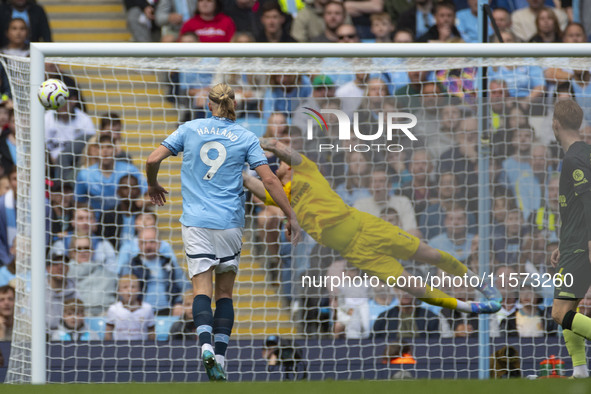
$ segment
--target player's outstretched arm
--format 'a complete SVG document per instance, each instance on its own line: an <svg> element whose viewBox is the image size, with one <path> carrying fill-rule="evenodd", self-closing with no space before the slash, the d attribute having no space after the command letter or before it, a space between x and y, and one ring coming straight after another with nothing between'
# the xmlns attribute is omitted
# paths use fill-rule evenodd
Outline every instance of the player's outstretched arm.
<svg viewBox="0 0 591 394"><path fill-rule="evenodd" d="M299 165L302 161L302 157L299 153L288 146L282 143L275 139L271 138L261 138L260 143L262 148L275 154L280 160L285 162L291 166Z"/></svg>
<svg viewBox="0 0 591 394"><path fill-rule="evenodd" d="M262 181L252 176L245 172L243 172L243 183L245 188L246 188L262 201L265 202L266 198L265 188Z"/></svg>
<svg viewBox="0 0 591 394"><path fill-rule="evenodd" d="M158 183L157 178L158 173L161 162L172 154L172 153L169 149L162 145L161 145L150 154L146 162L146 175L148 186L148 193L152 201L155 205L162 206L166 201L165 195L169 192L166 190Z"/></svg>
<svg viewBox="0 0 591 394"><path fill-rule="evenodd" d="M286 216L288 221L286 227L288 235L291 239L292 243L297 243L300 236L300 229L296 219L296 215L291 206L280 181L271 170L267 164L256 167L255 170L260 178L265 189L266 189L273 200Z"/></svg>

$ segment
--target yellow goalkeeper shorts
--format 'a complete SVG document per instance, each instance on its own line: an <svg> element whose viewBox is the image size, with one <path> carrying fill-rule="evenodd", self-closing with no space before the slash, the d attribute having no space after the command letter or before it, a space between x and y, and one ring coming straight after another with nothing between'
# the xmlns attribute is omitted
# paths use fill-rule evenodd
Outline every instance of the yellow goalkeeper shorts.
<svg viewBox="0 0 591 394"><path fill-rule="evenodd" d="M365 272L369 275L376 276L385 282L389 276L398 277L404 269L397 259L408 260L415 254L419 246L420 239L393 225L371 214L361 212L361 227L346 249L339 252L349 262Z"/></svg>

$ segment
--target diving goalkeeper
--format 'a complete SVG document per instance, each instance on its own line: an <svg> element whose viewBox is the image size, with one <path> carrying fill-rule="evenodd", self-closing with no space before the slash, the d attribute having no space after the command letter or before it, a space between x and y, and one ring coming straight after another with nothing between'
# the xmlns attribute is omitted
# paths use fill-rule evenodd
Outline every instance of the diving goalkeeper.
<svg viewBox="0 0 591 394"><path fill-rule="evenodd" d="M476 275L449 253L435 249L424 243L420 239L377 217L357 210L347 205L330 186L315 164L306 157L274 139L262 138L261 147L273 153L282 161L277 174L284 182L284 189L289 197L298 222L304 231L321 244L336 250L349 262L370 275L375 276L386 282L389 277L407 277L411 276L396 259L411 259L433 265L452 275L472 277ZM497 289L485 284L477 288L488 300L483 302L461 301L431 286L419 287L412 286L413 281L405 280L407 285L399 288L430 304L469 313L494 313L501 309L501 296ZM244 186L268 205L274 205L273 199L265 192L262 182L252 176L244 175ZM291 182L285 182L291 169L295 170Z"/></svg>

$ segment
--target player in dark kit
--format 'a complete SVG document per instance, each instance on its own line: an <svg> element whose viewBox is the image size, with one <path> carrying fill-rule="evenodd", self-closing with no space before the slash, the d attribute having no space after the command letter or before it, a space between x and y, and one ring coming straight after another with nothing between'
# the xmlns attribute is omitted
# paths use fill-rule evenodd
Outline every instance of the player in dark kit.
<svg viewBox="0 0 591 394"><path fill-rule="evenodd" d="M584 338L591 339L591 318L576 312L579 303L591 284L591 146L583 142L578 131L582 123L583 111L575 101L569 100L556 101L552 126L557 140L565 152L560 176L559 191L560 215L562 221L559 248L552 254L551 261L562 283L555 287L552 315L553 319L562 326L567 349L572 358L574 368L573 377L578 378L588 377Z"/></svg>

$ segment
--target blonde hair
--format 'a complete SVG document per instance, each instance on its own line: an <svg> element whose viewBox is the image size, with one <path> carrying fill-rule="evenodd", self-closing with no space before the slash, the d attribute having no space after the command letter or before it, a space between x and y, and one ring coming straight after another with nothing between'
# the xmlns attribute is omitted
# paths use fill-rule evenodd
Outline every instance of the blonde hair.
<svg viewBox="0 0 591 394"><path fill-rule="evenodd" d="M235 99L235 95L233 89L228 85L224 83L220 83L212 87L210 91L208 96L210 101L214 104L214 115L222 117L227 118L234 121L236 120L235 105L234 101Z"/></svg>

